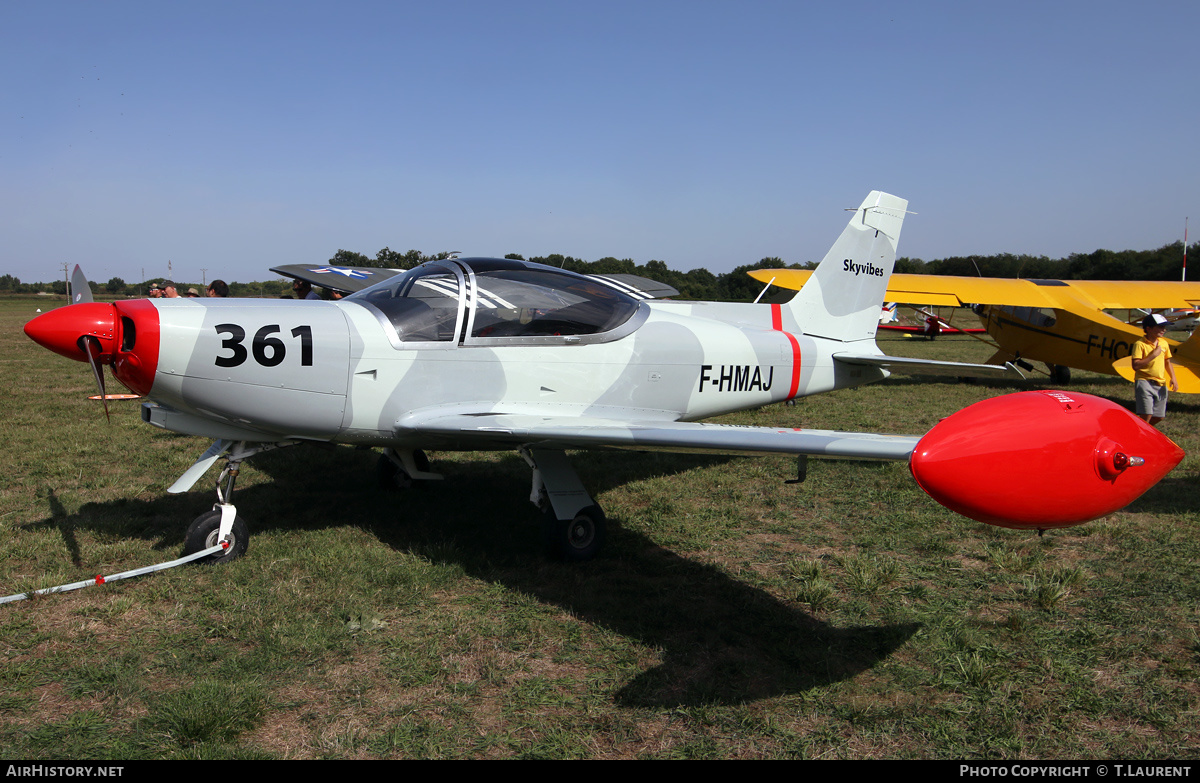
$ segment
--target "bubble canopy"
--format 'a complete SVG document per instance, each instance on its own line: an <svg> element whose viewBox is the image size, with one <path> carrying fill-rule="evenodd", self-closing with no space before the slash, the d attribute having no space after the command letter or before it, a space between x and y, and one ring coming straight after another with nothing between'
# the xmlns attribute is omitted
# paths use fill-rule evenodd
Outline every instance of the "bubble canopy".
<svg viewBox="0 0 1200 783"><path fill-rule="evenodd" d="M364 306L376 314L398 349L429 345L447 347L459 345L570 344L605 342L630 334L644 321L649 311L639 301L594 278L538 264L510 259L464 258L428 262L354 294L343 300Z"/></svg>

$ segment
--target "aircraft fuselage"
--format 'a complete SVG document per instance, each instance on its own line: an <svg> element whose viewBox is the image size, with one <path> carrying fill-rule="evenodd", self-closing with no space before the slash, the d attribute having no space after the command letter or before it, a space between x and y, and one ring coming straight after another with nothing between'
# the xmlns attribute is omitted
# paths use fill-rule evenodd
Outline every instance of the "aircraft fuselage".
<svg viewBox="0 0 1200 783"><path fill-rule="evenodd" d="M376 445L397 444L396 422L410 411L441 408L485 412L555 411L562 414L648 421L689 421L876 380L884 374L871 368L836 368L831 355L845 344L785 330L779 305L643 302L635 330L611 340L584 342L567 335L547 335L537 345L472 344L462 339L397 348L369 307L353 302L162 300L154 302L160 344L151 397L163 407L150 422L190 434L251 440L298 438ZM147 312L138 334L153 330Z"/></svg>
<svg viewBox="0 0 1200 783"><path fill-rule="evenodd" d="M1037 361L1109 375L1121 375L1113 364L1123 361L1126 365L1134 344L1144 335L1140 327L1122 322L1104 312L1095 312L1089 317L1083 317L1067 310L1029 307L988 306L981 309L980 315L984 325L1001 350L994 359L1018 357L1030 361ZM1168 339L1181 392L1200 393L1200 377L1193 353L1195 345Z"/></svg>

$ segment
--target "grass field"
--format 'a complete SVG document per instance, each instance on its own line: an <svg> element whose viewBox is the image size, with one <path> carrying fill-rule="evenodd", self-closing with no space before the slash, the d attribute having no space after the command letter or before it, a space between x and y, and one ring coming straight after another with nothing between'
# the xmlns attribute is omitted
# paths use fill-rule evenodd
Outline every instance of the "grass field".
<svg viewBox="0 0 1200 783"><path fill-rule="evenodd" d="M1200 603L1197 460L1194 455L1131 507L1100 521L1044 535L996 529L955 516L921 493L902 465L812 460L807 483L791 487L793 460L595 453L577 455L575 465L610 517L610 546L596 561L578 566L548 562L542 555L526 466L516 454L431 454L446 480L395 495L375 489L374 451L289 448L247 461L235 500L254 533L246 557L224 567L185 567L119 583L0 606L0 754L9 758L1174 758L1195 756L1200 748ZM89 369L35 347L19 330L39 303L28 299L0 301L4 452L0 483L0 594L5 595L144 566L177 557L188 521L212 506L215 471L186 496L164 491L208 444L143 425L135 404L115 405L109 424L95 402ZM1023 388L898 379L726 418L734 422L917 434L970 402ZM961 336L929 342L882 338L888 353L982 362L989 350ZM1191 454L1200 449L1197 399L1177 395L1162 429ZM1119 378L1077 373L1073 388L1126 403L1133 389Z"/></svg>

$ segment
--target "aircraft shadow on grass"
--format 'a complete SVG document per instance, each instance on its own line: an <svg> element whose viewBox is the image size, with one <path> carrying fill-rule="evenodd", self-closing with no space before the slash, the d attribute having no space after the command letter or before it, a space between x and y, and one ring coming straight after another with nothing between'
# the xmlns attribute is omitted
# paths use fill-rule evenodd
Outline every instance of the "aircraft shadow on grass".
<svg viewBox="0 0 1200 783"><path fill-rule="evenodd" d="M352 524L369 531L388 547L458 566L475 578L495 582L566 609L575 616L662 651L662 663L637 675L614 694L615 702L632 707L741 703L802 691L852 678L888 657L919 629L914 623L844 628L835 627L760 589L748 585L715 568L683 558L610 517L610 553L584 565L548 562L541 552L539 526L530 523L523 493L512 489L529 481L526 466L518 457L506 456L495 462L458 462L435 464L448 478L396 494L376 489L370 456L342 448L339 458L292 449L261 456L254 465L276 478L274 482L242 487L238 495L253 530L311 528ZM58 527L73 560L80 566L75 530L93 529L159 541L154 548L170 552L182 544L184 518L196 508L194 495L84 505L77 514L66 514L51 492L52 518L30 525ZM723 463L731 458L681 455L593 454L581 468L601 491L646 474L648 467L659 475L681 473L697 466ZM315 491L304 483L314 475L324 475L324 485ZM254 567L252 547L242 567Z"/></svg>

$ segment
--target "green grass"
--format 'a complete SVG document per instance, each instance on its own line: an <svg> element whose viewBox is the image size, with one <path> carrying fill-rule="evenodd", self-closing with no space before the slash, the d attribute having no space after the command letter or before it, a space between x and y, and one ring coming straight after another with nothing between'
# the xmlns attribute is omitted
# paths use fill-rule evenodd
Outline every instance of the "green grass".
<svg viewBox="0 0 1200 783"><path fill-rule="evenodd" d="M253 533L246 557L221 568L186 567L101 587L0 606L0 748L15 758L1157 758L1193 756L1200 741L1200 585L1196 456L1128 508L1101 521L1044 535L991 528L950 514L920 492L903 465L811 460L806 484L784 485L796 472L793 460L594 453L577 455L574 465L610 516L610 546L592 563L569 566L544 559L524 461L507 453L431 454L447 480L393 495L374 488L374 452L296 448L256 456L241 471L237 502ZM110 424L93 402L89 369L38 349L19 332L37 302L0 299L6 449L0 479L0 595L55 585L175 558L188 522L212 505L214 473L183 497L164 491L208 444L144 426L134 405L115 406ZM1020 387L898 379L727 418L736 423L920 433L956 409ZM883 340L888 353L981 362L989 350L964 337L936 341ZM1177 394L1162 429L1191 453L1200 448L1200 404ZM1126 403L1132 391L1121 379L1077 373L1077 389Z"/></svg>

